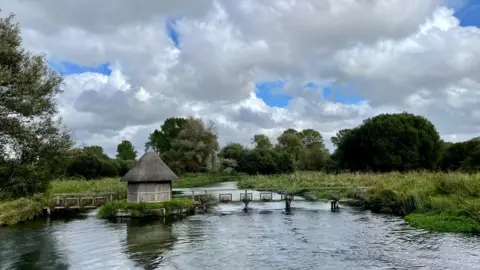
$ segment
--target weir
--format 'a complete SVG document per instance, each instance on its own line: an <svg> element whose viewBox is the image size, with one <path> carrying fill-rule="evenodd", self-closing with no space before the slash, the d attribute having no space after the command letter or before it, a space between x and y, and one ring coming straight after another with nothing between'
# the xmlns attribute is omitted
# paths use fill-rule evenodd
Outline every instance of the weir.
<svg viewBox="0 0 480 270"><path fill-rule="evenodd" d="M248 211L249 205L253 202L285 202L285 211L289 213L292 209L292 202L296 200L301 201L307 200L303 196L310 195L308 199L314 201L318 200L312 191L325 190L333 192L327 197L331 204L331 210L335 212L339 211L339 202L344 201L340 199L337 192L341 190L347 190L356 196L360 193L360 197L364 196L364 191L371 187L316 187L314 188L300 188L303 191L301 196L297 196L285 190L269 191L244 190L236 189L222 189L208 188L202 189L198 188L186 189L173 189L174 194L173 197L190 197L196 206L205 210L210 206L216 203L227 203L242 202L244 205L244 211ZM356 199L346 199L347 202L356 201Z"/></svg>

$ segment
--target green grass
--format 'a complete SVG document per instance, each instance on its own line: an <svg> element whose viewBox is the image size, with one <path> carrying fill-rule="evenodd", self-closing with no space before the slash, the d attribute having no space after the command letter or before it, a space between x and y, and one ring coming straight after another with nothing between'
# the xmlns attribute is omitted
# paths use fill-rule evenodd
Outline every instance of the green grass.
<svg viewBox="0 0 480 270"><path fill-rule="evenodd" d="M62 193L114 193L115 198L120 199L125 199L127 195L127 186L125 182L120 182L120 178L102 178L104 179L93 180L69 179L65 179L52 181L51 186L49 193L55 194Z"/></svg>
<svg viewBox="0 0 480 270"><path fill-rule="evenodd" d="M173 182L173 188L189 188L198 187L215 184L223 182L232 181L239 181L244 178L242 175L233 175L211 174L186 174L178 180Z"/></svg>
<svg viewBox="0 0 480 270"><path fill-rule="evenodd" d="M405 220L413 227L420 228L433 232L459 233L472 234L476 234L480 233L480 224L476 221L468 217L461 216L444 213L431 213L415 214L416 213L405 216Z"/></svg>
<svg viewBox="0 0 480 270"><path fill-rule="evenodd" d="M110 202L106 204L100 209L99 214L100 218L115 218L118 211L131 211L131 217L137 218L138 217L152 217L161 216L161 212L160 209L165 208L167 215L174 210L185 209L194 207L193 201L191 199L179 198L175 198L169 201L156 203L134 203L123 201L116 201Z"/></svg>
<svg viewBox="0 0 480 270"><path fill-rule="evenodd" d="M411 217L405 219L414 226L431 230L443 231L447 230L453 232L464 232L469 233L475 230L470 225L460 226L459 224L465 221L465 224L480 224L480 174L450 173L414 172L405 174L397 173L376 174L372 173L359 174L349 173L335 175L318 172L298 172L290 175L264 176L260 175L247 178L239 182L238 188L251 188L278 191L284 190L294 193L300 194L306 191L313 191L321 198L327 197L329 192L317 188L324 187L370 187L365 196L365 207L375 212L396 214ZM332 191L341 197L351 197L355 195L348 191ZM425 219L417 218L425 214ZM456 230L451 228L456 226Z"/></svg>
<svg viewBox="0 0 480 270"><path fill-rule="evenodd" d="M120 182L120 178L105 178L92 180L72 179L63 179L52 181L49 193L55 194L62 193L114 193L116 198L119 200L125 199L127 194L127 184L124 182ZM173 188L188 188L197 187L214 184L227 181L239 181L243 176L233 175L201 174L185 174L183 177L173 182Z"/></svg>
<svg viewBox="0 0 480 270"><path fill-rule="evenodd" d="M21 199L0 202L0 225L12 225L33 219L42 213L43 204L44 202L38 199L20 198Z"/></svg>

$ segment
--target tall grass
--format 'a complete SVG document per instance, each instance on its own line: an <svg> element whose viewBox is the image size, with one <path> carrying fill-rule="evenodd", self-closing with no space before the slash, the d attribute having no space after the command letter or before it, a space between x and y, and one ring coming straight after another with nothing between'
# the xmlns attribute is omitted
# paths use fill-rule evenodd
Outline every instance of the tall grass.
<svg viewBox="0 0 480 270"><path fill-rule="evenodd" d="M38 199L19 198L21 199L0 202L0 225L13 225L24 221L31 220L42 213L43 201Z"/></svg>
<svg viewBox="0 0 480 270"><path fill-rule="evenodd" d="M317 193L321 198L327 194L321 187L368 187L372 188L365 194L365 206L375 212L390 213L407 216L406 220L413 225L428 229L436 228L437 231L452 231L454 227L463 232L468 226L456 226L451 223L468 219L478 225L474 230L469 228L468 232L480 230L480 174L418 172L406 173L388 173L384 174L364 173L327 174L319 172L299 172L289 175L265 176L261 175L250 177L239 182L239 188L250 188L263 189L275 191L284 190L295 193L309 190ZM430 224L436 214L439 221L436 225ZM428 213L428 220L426 215L414 215L407 217L413 213ZM352 195L347 192L340 193L345 196ZM444 225L450 222L449 226ZM424 220L420 220L423 216Z"/></svg>
<svg viewBox="0 0 480 270"><path fill-rule="evenodd" d="M127 186L125 182L120 182L120 178L102 178L104 179L93 180L69 179L52 181L51 186L49 190L50 193L58 194L59 193L102 193L106 192L110 193L114 193L116 199L125 199L127 195Z"/></svg>
<svg viewBox="0 0 480 270"><path fill-rule="evenodd" d="M52 181L49 193L99 193L110 192L114 193L117 199L125 199L127 195L127 186L126 182L120 182L120 178L105 178L94 180L70 179L63 179ZM186 188L197 187L214 184L227 181L237 181L243 178L241 175L204 174L185 174L179 179L173 182L173 188Z"/></svg>
<svg viewBox="0 0 480 270"><path fill-rule="evenodd" d="M223 182L232 181L239 181L243 179L245 175L237 174L233 175L227 174L204 174L198 173L196 174L188 173L183 175L180 179L173 182L173 188L189 188L198 187L215 184Z"/></svg>

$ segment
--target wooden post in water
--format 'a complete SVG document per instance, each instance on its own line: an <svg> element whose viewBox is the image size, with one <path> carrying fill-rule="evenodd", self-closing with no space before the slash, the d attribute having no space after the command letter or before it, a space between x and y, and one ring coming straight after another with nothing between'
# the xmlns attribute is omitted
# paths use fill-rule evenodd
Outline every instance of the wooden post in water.
<svg viewBox="0 0 480 270"><path fill-rule="evenodd" d="M249 191L245 190L245 196L243 200L244 204L245 204L244 211L248 211L248 205L250 201L250 199L248 197L248 192Z"/></svg>
<svg viewBox="0 0 480 270"><path fill-rule="evenodd" d="M331 211L334 212L338 211L339 207L338 205L338 201L336 200L332 200L331 203Z"/></svg>
<svg viewBox="0 0 480 270"><path fill-rule="evenodd" d="M291 203L292 199L293 199L291 195L286 192L285 195L285 200L286 206L285 208L286 212L290 212L291 210Z"/></svg>

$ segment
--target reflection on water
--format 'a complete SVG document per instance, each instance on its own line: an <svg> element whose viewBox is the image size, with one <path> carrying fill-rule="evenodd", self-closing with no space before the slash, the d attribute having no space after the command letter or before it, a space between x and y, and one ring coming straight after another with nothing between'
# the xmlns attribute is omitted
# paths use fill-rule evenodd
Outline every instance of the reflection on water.
<svg viewBox="0 0 480 270"><path fill-rule="evenodd" d="M129 258L137 262L139 266L145 269L155 269L163 260L163 253L169 249L173 244L175 239L172 234L172 227L164 224L159 220L154 221L130 221L127 225L127 233L126 248Z"/></svg>
<svg viewBox="0 0 480 270"><path fill-rule="evenodd" d="M52 229L46 222L32 222L27 225L18 226L14 229L0 229L0 269L24 269L26 270L57 269L61 270L68 269L68 262L62 252L58 248L58 242L52 234Z"/></svg>
<svg viewBox="0 0 480 270"><path fill-rule="evenodd" d="M298 201L293 204L292 214L286 215L283 210L283 203L252 203L252 210L246 213L242 211L243 204L224 204L219 206L216 214L195 215L178 222L164 224L160 221L130 222L109 222L96 218L94 214L84 218L67 221L38 222L11 228L0 228L0 269L199 269L440 269L477 269L480 261L480 238L428 233L412 229L400 218L374 214L349 208L343 208L337 213L331 213L329 204Z"/></svg>

